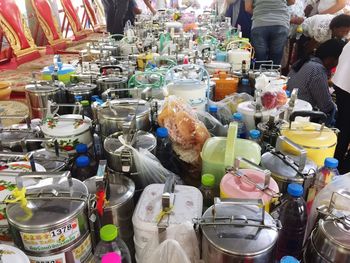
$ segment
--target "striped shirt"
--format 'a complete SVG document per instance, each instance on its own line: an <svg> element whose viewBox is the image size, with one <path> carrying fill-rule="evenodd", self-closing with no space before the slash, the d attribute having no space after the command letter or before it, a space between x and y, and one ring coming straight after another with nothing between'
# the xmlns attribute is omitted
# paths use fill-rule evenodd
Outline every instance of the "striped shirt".
<svg viewBox="0 0 350 263"><path fill-rule="evenodd" d="M288 90L298 89L298 98L309 102L312 106L327 114L333 111L335 107L335 105L332 100L328 85L328 78L327 69L323 65L321 59L314 57L304 64L298 72L294 72L293 68L289 74L288 86Z"/></svg>

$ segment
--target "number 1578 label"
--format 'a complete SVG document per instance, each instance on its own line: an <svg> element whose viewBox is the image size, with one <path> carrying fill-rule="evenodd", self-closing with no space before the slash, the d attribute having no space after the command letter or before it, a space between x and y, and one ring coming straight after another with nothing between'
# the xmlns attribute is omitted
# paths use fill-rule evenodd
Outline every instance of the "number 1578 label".
<svg viewBox="0 0 350 263"><path fill-rule="evenodd" d="M28 233L20 232L24 246L27 250L36 252L52 250L53 249L59 248L68 244L79 238L80 234L78 220L74 219L65 225L59 228L53 230L49 232L39 233Z"/></svg>

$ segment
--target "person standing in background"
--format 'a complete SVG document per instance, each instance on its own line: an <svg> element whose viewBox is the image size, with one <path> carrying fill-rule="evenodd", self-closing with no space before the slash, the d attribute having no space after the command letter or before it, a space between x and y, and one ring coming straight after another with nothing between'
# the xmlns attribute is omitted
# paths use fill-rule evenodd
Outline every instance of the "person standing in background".
<svg viewBox="0 0 350 263"><path fill-rule="evenodd" d="M245 8L247 12L253 15L252 20L251 41L255 51L255 56L257 61L261 61L272 60L274 64L280 65L283 54L284 47L287 41L289 33L290 19L289 11L286 6L295 4L295 0L245 0Z"/></svg>
<svg viewBox="0 0 350 263"><path fill-rule="evenodd" d="M350 41L344 48L341 55L340 54L338 65L335 74L332 79L336 95L336 102L338 110L338 114L336 122L336 126L340 131L334 157L339 160L339 166L338 168L341 174L343 174L350 171L350 157L348 152L350 140L350 74Z"/></svg>
<svg viewBox="0 0 350 263"><path fill-rule="evenodd" d="M107 30L110 34L114 35L115 34L123 34L124 30L124 19L129 7L129 0L102 0L102 2L104 6L106 18L106 22Z"/></svg>
<svg viewBox="0 0 350 263"><path fill-rule="evenodd" d="M225 0L225 16L231 18L231 24L232 26L237 28L239 24L241 29L242 35L245 38L250 38L252 22L252 17L245 9L245 1L243 0Z"/></svg>

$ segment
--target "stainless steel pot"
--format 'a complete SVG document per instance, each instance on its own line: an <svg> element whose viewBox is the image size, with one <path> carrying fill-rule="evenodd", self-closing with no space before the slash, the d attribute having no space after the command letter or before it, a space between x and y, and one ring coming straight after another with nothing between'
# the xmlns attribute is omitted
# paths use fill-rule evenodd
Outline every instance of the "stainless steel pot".
<svg viewBox="0 0 350 263"><path fill-rule="evenodd" d="M86 100L91 101L91 98L92 96L97 94L97 86L94 84L83 83L79 83L75 85L66 86L67 96L68 94L68 103L73 103L77 100L75 100L75 96L82 96L82 100Z"/></svg>
<svg viewBox="0 0 350 263"><path fill-rule="evenodd" d="M128 79L127 74L123 74L123 69L121 66L115 65L105 65L107 66L102 66L100 69L100 73L104 75L100 77L96 80L96 81L98 89L98 94L100 95L104 92L109 89L127 89L128 87ZM110 70L116 70L119 72L116 74L112 74L106 73ZM123 92L125 93L119 94L120 98L127 97L128 93Z"/></svg>
<svg viewBox="0 0 350 263"><path fill-rule="evenodd" d="M123 126L125 123L130 121L130 117L134 116L136 113L136 130L149 131L151 127L150 118L150 104L144 100L128 99L119 99L117 100L112 100L107 102L101 106L97 106L96 110L97 114L96 115L101 128L101 134L103 139L112 134L119 131L123 131Z"/></svg>
<svg viewBox="0 0 350 263"><path fill-rule="evenodd" d="M278 232L279 226L269 214L265 212L261 200L228 199L227 201L218 201L205 212L199 224L202 231L202 257L205 263L241 263L248 262L261 263L274 262L274 252L278 236Z"/></svg>
<svg viewBox="0 0 350 263"><path fill-rule="evenodd" d="M54 255L65 251L74 245L78 245L89 234L88 207L88 191L86 186L78 180L71 178L69 172L63 173L22 173L17 177L16 182L18 189L22 190L25 184L26 188L26 198L28 202L25 209L17 202L8 204L6 210L7 217L15 245L32 256ZM14 199L10 195L9 200ZM68 262L77 262L71 260Z"/></svg>
<svg viewBox="0 0 350 263"><path fill-rule="evenodd" d="M61 171L66 170L67 167L69 163L69 157L67 153L61 152L60 152L58 157L53 151L50 151L46 149L40 149L32 152L34 158L36 162L43 166L46 170L48 172L57 172Z"/></svg>
<svg viewBox="0 0 350 263"><path fill-rule="evenodd" d="M311 161L307 159L306 155L306 151L300 146L295 144L284 136L278 136L276 144L276 149L271 148L268 152L264 153L261 158L261 165L272 172L272 176L278 184L280 192L283 193L287 193L287 188L290 183L295 183L303 185L304 189L304 198L307 199L309 187L313 185L314 178L317 170L317 165ZM281 147L282 143L286 143L298 151L299 151L300 155L298 156L288 155L281 153Z"/></svg>

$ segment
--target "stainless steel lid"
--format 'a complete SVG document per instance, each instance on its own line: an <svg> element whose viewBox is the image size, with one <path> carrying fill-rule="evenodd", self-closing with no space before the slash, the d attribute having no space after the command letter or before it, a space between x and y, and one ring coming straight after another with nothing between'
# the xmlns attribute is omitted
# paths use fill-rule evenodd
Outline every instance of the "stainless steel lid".
<svg viewBox="0 0 350 263"><path fill-rule="evenodd" d="M261 165L265 168L271 171L273 178L277 178L281 181L292 181L296 182L303 183L304 179L297 171L298 170L293 169L292 165L289 165L288 162L290 163L294 162L298 165L299 157L291 155L288 155L285 160L280 159L279 157L269 152L267 152L262 155L261 160ZM317 171L317 165L313 162L307 159L305 166L302 172L303 175L307 175L311 172Z"/></svg>
<svg viewBox="0 0 350 263"><path fill-rule="evenodd" d="M261 254L273 248L277 240L278 234L276 223L270 215L257 206L253 205L233 204L229 202L222 202L209 208L203 215L202 220L206 220L209 224L201 224L203 234L203 238L207 239L213 247L230 255L245 256L253 256ZM213 209L215 207L215 219L213 222ZM264 219L262 219L262 213L264 213ZM263 225L266 227L261 227Z"/></svg>
<svg viewBox="0 0 350 263"><path fill-rule="evenodd" d="M99 116L105 119L118 120L124 121L128 119L136 114L136 118L141 117L149 114L150 110L150 106L148 102L142 100L124 99L119 99L117 100L113 100L106 103L100 108L98 110Z"/></svg>
<svg viewBox="0 0 350 263"><path fill-rule="evenodd" d="M126 83L128 82L128 78L125 76L120 76L111 75L107 76L104 76L97 79L96 83L99 84L105 84L103 83L111 84L115 83L118 84L122 83Z"/></svg>
<svg viewBox="0 0 350 263"><path fill-rule="evenodd" d="M135 139L132 145L132 147L138 150L138 149L142 148L151 151L156 147L156 139L154 135L150 133L142 131L138 131L135 135ZM104 142L104 147L105 151L106 151L113 154L121 154L121 153L125 148L125 147L119 139L118 137L124 134L121 132L117 132L107 137Z"/></svg>
<svg viewBox="0 0 350 263"><path fill-rule="evenodd" d="M4 131L0 132L0 136L1 144L5 146L9 146L10 147L16 144L16 145L22 141L26 139L31 139L36 138L36 133L33 131L15 130L11 131Z"/></svg>
<svg viewBox="0 0 350 263"><path fill-rule="evenodd" d="M40 180L33 186L27 187L27 194L37 194L41 193L42 199L36 200L28 200L27 206L32 216L28 216L28 211L26 211L17 203L8 205L6 212L9 223L22 230L35 231L42 231L46 228L51 228L74 218L83 212L86 204L83 200L87 200L88 192L87 187L80 181L73 178L71 187L70 189L68 181L58 182L50 178ZM53 198L54 194L52 193L56 193L63 199ZM76 199L82 198L82 200L76 200L68 199L67 195Z"/></svg>
<svg viewBox="0 0 350 263"><path fill-rule="evenodd" d="M61 88L52 85L52 86L47 83L43 82L40 84L29 84L25 86L25 91L29 93L34 93L42 95L47 94L55 93Z"/></svg>
<svg viewBox="0 0 350 263"><path fill-rule="evenodd" d="M80 83L76 85L65 86L68 92L69 93L73 95L88 94L90 94L97 86L94 84L90 84Z"/></svg>
<svg viewBox="0 0 350 263"><path fill-rule="evenodd" d="M65 168L69 161L69 157L67 153L62 152L61 151L59 156L55 156L57 155L52 151L50 151L46 149L38 149L40 150L33 151L33 156L36 162L40 164L49 172L53 172L60 171Z"/></svg>

